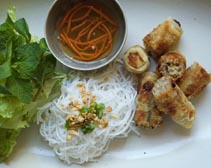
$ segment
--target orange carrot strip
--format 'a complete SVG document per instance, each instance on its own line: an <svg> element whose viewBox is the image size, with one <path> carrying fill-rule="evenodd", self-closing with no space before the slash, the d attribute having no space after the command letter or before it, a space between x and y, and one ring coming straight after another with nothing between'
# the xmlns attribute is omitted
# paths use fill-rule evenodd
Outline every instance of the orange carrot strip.
<svg viewBox="0 0 211 168"><path fill-rule="evenodd" d="M72 22L77 22L84 19L88 16L89 16L89 15L91 11L91 9L90 9L86 12L88 13L86 13L82 16L78 18L74 19L72 19Z"/></svg>
<svg viewBox="0 0 211 168"><path fill-rule="evenodd" d="M90 40L92 34L95 29L105 22L105 20L102 20L94 26L89 32L87 36L87 40Z"/></svg>
<svg viewBox="0 0 211 168"><path fill-rule="evenodd" d="M71 31L70 30L71 25L73 16L79 11L84 8L90 8L90 6L84 5L80 6L78 8L74 9L76 11L73 11L71 15L69 17L68 21L67 32Z"/></svg>
<svg viewBox="0 0 211 168"><path fill-rule="evenodd" d="M78 4L72 8L71 7L71 11L70 9L64 17L61 23L60 22L60 27L58 28L60 28L65 24L63 23L67 22L67 20L71 13L77 8L82 5L82 2Z"/></svg>
<svg viewBox="0 0 211 168"><path fill-rule="evenodd" d="M86 23L92 21L88 19L89 20L86 20L79 24L75 26L71 29L71 33L72 32L78 29L86 24Z"/></svg>
<svg viewBox="0 0 211 168"><path fill-rule="evenodd" d="M86 28L82 29L81 31L78 35L76 39L77 40L84 36L87 32L88 30L89 32L90 27L95 24L97 23L95 22L99 21L97 19L95 20L89 24Z"/></svg>
<svg viewBox="0 0 211 168"><path fill-rule="evenodd" d="M95 8L92 6L91 5L91 9L101 16L113 25L117 26L117 24L111 19L99 10Z"/></svg>

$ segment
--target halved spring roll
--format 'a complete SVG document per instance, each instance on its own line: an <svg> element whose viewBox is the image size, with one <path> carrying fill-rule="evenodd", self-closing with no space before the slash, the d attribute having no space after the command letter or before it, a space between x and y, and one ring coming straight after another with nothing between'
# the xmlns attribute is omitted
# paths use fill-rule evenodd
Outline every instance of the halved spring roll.
<svg viewBox="0 0 211 168"><path fill-rule="evenodd" d="M174 82L171 77L167 76L164 76L157 80L152 90L152 93L155 99L156 104L158 109L163 112L170 115L173 120L180 125L186 128L191 128L193 125L196 113L196 111L194 107L177 85Z"/></svg>
<svg viewBox="0 0 211 168"><path fill-rule="evenodd" d="M211 80L211 76L210 75L199 63L195 62L185 71L185 72L181 79L179 79L177 83L180 88L183 92L188 98L189 100L193 98L195 96L199 94L203 89L204 88L208 85Z"/></svg>
<svg viewBox="0 0 211 168"><path fill-rule="evenodd" d="M136 108L135 121L136 125L146 127L150 127L152 128L160 126L163 122L162 118L162 114L157 108L151 91L158 77L155 73L151 72L148 72L144 73L140 81L139 80L138 90L138 94L136 99L136 103L137 107Z"/></svg>
<svg viewBox="0 0 211 168"><path fill-rule="evenodd" d="M155 28L154 28L152 32L145 36L143 40L147 53L157 59L162 55L168 51L169 51L169 49L179 41L183 32L180 23L172 18L169 17L162 23Z"/></svg>
<svg viewBox="0 0 211 168"><path fill-rule="evenodd" d="M181 78L184 73L186 69L186 61L185 57L178 52L174 51L169 51L171 52L168 52L162 56L161 57L158 62L158 64L156 70L156 71L159 75L160 76L171 76L174 81L175 81L180 78Z"/></svg>
<svg viewBox="0 0 211 168"><path fill-rule="evenodd" d="M126 51L124 55L124 59L125 65L127 70L134 73L140 74L144 72L149 69L150 64L148 56L145 51L141 46L137 45L130 48Z"/></svg>

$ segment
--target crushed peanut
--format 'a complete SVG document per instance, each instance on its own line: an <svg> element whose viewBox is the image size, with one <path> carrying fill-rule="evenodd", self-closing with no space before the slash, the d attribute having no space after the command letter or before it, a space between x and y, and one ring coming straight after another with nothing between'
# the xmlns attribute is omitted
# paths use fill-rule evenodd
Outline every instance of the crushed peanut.
<svg viewBox="0 0 211 168"><path fill-rule="evenodd" d="M77 86L80 87L84 86L83 82L79 82L78 81Z"/></svg>
<svg viewBox="0 0 211 168"><path fill-rule="evenodd" d="M115 119L119 119L119 115L115 114L111 114L111 118Z"/></svg>
<svg viewBox="0 0 211 168"><path fill-rule="evenodd" d="M76 106L76 107L79 111L82 107L80 104Z"/></svg>
<svg viewBox="0 0 211 168"><path fill-rule="evenodd" d="M72 130L68 131L69 136L70 135L73 135L78 136L78 132L75 131L75 130Z"/></svg>
<svg viewBox="0 0 211 168"><path fill-rule="evenodd" d="M102 129L102 128L106 128L107 127L109 122L107 118L103 118L102 120L98 121L98 127Z"/></svg>
<svg viewBox="0 0 211 168"><path fill-rule="evenodd" d="M103 128L106 128L108 126L108 122L109 123L107 118L103 118Z"/></svg>
<svg viewBox="0 0 211 168"><path fill-rule="evenodd" d="M91 102L95 102L96 100L96 95L93 95L91 98Z"/></svg>
<svg viewBox="0 0 211 168"><path fill-rule="evenodd" d="M81 94L86 92L86 87L85 86L81 86L80 90Z"/></svg>
<svg viewBox="0 0 211 168"><path fill-rule="evenodd" d="M88 120L93 119L93 117L94 117L92 113L88 113L87 116L87 118L90 119Z"/></svg>
<svg viewBox="0 0 211 168"><path fill-rule="evenodd" d="M85 93L89 96L93 93L90 91L88 91Z"/></svg>
<svg viewBox="0 0 211 168"><path fill-rule="evenodd" d="M107 81L109 81L109 77L107 76L105 77L104 78L105 83Z"/></svg>
<svg viewBox="0 0 211 168"><path fill-rule="evenodd" d="M111 106L107 106L106 109L107 112L111 112L112 111L112 107Z"/></svg>
<svg viewBox="0 0 211 168"><path fill-rule="evenodd" d="M82 122L86 119L84 117L80 116L79 116L77 120L80 122Z"/></svg>
<svg viewBox="0 0 211 168"><path fill-rule="evenodd" d="M72 136L68 134L66 137L66 140L69 141L72 139Z"/></svg>
<svg viewBox="0 0 211 168"><path fill-rule="evenodd" d="M87 105L88 104L89 98L83 97L82 100L85 105Z"/></svg>

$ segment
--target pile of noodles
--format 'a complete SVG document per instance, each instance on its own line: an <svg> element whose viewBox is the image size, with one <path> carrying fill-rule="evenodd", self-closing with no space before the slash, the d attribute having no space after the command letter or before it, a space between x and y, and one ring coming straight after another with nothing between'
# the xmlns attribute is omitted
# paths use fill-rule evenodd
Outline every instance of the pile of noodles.
<svg viewBox="0 0 211 168"><path fill-rule="evenodd" d="M95 161L97 157L104 153L108 148L110 142L113 138L120 137L118 138L127 137L132 128L131 125L133 123L133 119L135 108L135 104L136 90L134 89L135 81L135 77L128 73L123 67L122 63L118 61L112 63L102 70L91 72L79 72L75 71L70 74L71 78L66 80L62 85L60 97L40 108L39 107L37 120L40 125L40 133L49 143L59 158L68 164L76 163L81 164L88 161ZM66 138L68 132L65 127L66 117L71 112L64 108L64 107L68 105L69 101L73 98L81 102L81 99L78 87L76 86L79 81L84 83L87 90L90 90L96 97L96 102L101 102L108 106L112 106L112 112L105 114L109 121L108 127L101 129L96 127L92 133L88 134L84 134L79 130L77 136L72 137L72 139L68 141Z"/></svg>

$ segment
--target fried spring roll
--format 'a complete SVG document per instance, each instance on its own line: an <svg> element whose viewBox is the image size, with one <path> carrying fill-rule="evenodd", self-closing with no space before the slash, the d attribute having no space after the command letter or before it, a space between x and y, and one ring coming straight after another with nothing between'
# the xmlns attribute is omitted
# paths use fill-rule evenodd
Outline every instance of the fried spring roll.
<svg viewBox="0 0 211 168"><path fill-rule="evenodd" d="M166 20L155 28L154 28L152 32L145 36L143 40L145 47L149 55L150 55L157 59L162 55L165 53L174 45L180 40L183 31L179 22L171 18L167 18Z"/></svg>
<svg viewBox="0 0 211 168"><path fill-rule="evenodd" d="M164 76L157 80L152 90L152 93L155 99L156 104L158 109L163 112L170 115L173 120L180 125L186 128L191 128L194 122L196 111L194 107L177 85L173 82L172 78L168 76Z"/></svg>
<svg viewBox="0 0 211 168"><path fill-rule="evenodd" d="M136 107L135 121L138 126L150 127L154 128L159 126L163 123L162 116L161 112L157 109L153 96L151 92L154 85L154 84L158 78L158 77L155 73L151 72L148 72L144 73L142 78L139 82L138 90L138 94L136 99L137 109Z"/></svg>
<svg viewBox="0 0 211 168"><path fill-rule="evenodd" d="M193 97L199 94L203 89L204 88L208 85L211 80L211 76L210 75L199 63L195 62L188 68L187 69L182 77L177 83L180 88L190 101Z"/></svg>
<svg viewBox="0 0 211 168"><path fill-rule="evenodd" d="M180 78L181 78L184 73L186 69L186 61L185 57L178 52L173 51L169 51L171 52L168 52L162 56L161 57L158 62L158 64L156 70L156 71L159 75L160 76L167 76L165 75L171 76L174 81L175 81Z"/></svg>
<svg viewBox="0 0 211 168"><path fill-rule="evenodd" d="M125 65L128 71L139 74L144 72L148 69L150 65L149 61L148 56L145 51L141 46L137 45L135 46L134 46L128 49L124 55L124 59Z"/></svg>

